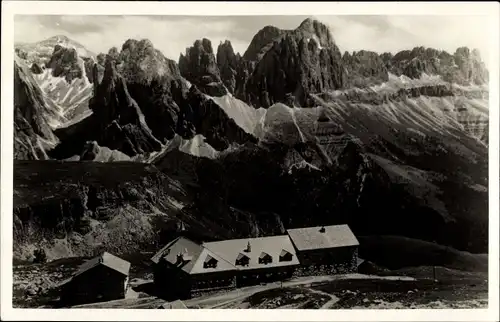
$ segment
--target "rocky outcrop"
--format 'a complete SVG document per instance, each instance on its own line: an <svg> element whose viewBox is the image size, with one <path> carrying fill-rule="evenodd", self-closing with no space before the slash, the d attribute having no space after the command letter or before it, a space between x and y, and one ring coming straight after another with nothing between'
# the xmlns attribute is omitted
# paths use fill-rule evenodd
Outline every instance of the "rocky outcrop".
<svg viewBox="0 0 500 322"><path fill-rule="evenodd" d="M96 141L99 145L108 147L113 150L118 150L130 156L160 150L161 144L154 136L146 123L144 115L137 103L129 94L125 80L117 71L113 59L108 56L102 82L98 84L94 83L94 95L89 103L89 107L93 112L88 118L67 128L59 129L56 133L62 142L52 153L58 159L68 158L75 154L80 156L81 150L87 141Z"/></svg>
<svg viewBox="0 0 500 322"><path fill-rule="evenodd" d="M19 48L15 48L15 52L18 57L25 60L28 58L28 53L24 50Z"/></svg>
<svg viewBox="0 0 500 322"><path fill-rule="evenodd" d="M102 82L97 87L89 106L93 111L93 117L99 120L99 127L102 132L101 137L101 144L112 149L117 149L129 155L134 155L146 152L150 152L160 149L160 144L147 125L144 115L136 101L129 94L125 80L116 70L112 59L106 60L106 66Z"/></svg>
<svg viewBox="0 0 500 322"><path fill-rule="evenodd" d="M42 92L31 75L28 68L21 62L14 60L14 159L47 159L45 152L46 142L55 139L47 120L47 118L51 113L45 103Z"/></svg>
<svg viewBox="0 0 500 322"><path fill-rule="evenodd" d="M152 43L148 40L127 40L122 47L122 51L118 54L114 53L114 56L108 55L108 57L117 57L116 66L116 70L124 78L128 92L137 104L144 115L144 120L151 130L153 135L159 140L163 142L173 138L175 134L179 112L179 107L175 100L186 90L186 85L182 82L179 68L175 62L166 58L162 53L153 47Z"/></svg>
<svg viewBox="0 0 500 322"><path fill-rule="evenodd" d="M201 134L205 137L208 144L219 151L227 149L232 142L242 144L246 142L256 142L256 140L252 135L248 134L237 125L233 119L229 118L225 112L211 99L206 97L196 86L192 86L186 96L180 104L183 107L179 119L178 132L185 140L191 138L196 134Z"/></svg>
<svg viewBox="0 0 500 322"><path fill-rule="evenodd" d="M341 54L326 26L318 22L307 19L295 30L287 33L278 40L274 41L273 46L268 50L257 64L253 73L247 81L244 97L246 101L257 108L262 107L267 108L273 104L279 102L293 103L298 106L309 106L313 103L309 96L310 93L319 93L344 87L348 84L347 72L342 63Z"/></svg>
<svg viewBox="0 0 500 322"><path fill-rule="evenodd" d="M108 56L114 59L117 64L117 70L125 79L127 83L134 83L149 84L155 80L165 82L180 78L180 73L178 65L172 60L166 58L159 50L155 49L150 40L146 39L138 40L132 39L128 39L122 46L121 50L118 54L116 48L110 49Z"/></svg>
<svg viewBox="0 0 500 322"><path fill-rule="evenodd" d="M98 79L98 63L94 63L92 70L88 75L93 75L93 97L88 105L93 112L91 116L65 129L59 129L56 133L63 143L53 151L58 159L79 155L87 141L95 141L99 146L120 151L131 157L142 154L160 150L162 145L174 138L176 134L181 134L183 138L190 139L199 133L207 138L207 142L216 149L226 149L232 142L240 143L255 139L237 126L235 122L227 116L223 109L203 94L196 85L192 85L189 92L176 63L167 59L146 40L127 40L121 52L107 55L105 71L102 80Z"/></svg>
<svg viewBox="0 0 500 322"><path fill-rule="evenodd" d="M353 86L360 87L368 85L376 84L388 81L388 71L382 58L377 53L363 50L362 51L350 53L346 51L341 59L347 71L350 85Z"/></svg>
<svg viewBox="0 0 500 322"><path fill-rule="evenodd" d="M103 60L102 56L100 59L97 59L97 63L93 58L83 58L84 62L85 73L87 78L90 83L94 83L96 80L98 84L102 79L104 73L105 57Z"/></svg>
<svg viewBox="0 0 500 322"><path fill-rule="evenodd" d="M226 40L224 43L220 43L217 50L217 65L220 71L220 76L223 83L227 89L231 93L235 93L237 80L238 66L241 59L240 54L235 54L232 46L230 41Z"/></svg>
<svg viewBox="0 0 500 322"><path fill-rule="evenodd" d="M195 85L203 92L212 96L221 96L227 94L227 91L221 79L220 73L210 40L204 38L201 40L196 40L192 47L186 49L185 55L180 54L179 63L179 68L182 76L190 82Z"/></svg>
<svg viewBox="0 0 500 322"><path fill-rule="evenodd" d="M258 61L272 45L273 41L283 35L286 31L273 26L266 26L257 33L252 39L247 49L243 55L243 58L248 61Z"/></svg>
<svg viewBox="0 0 500 322"><path fill-rule="evenodd" d="M78 62L79 58L76 49L63 47L59 45L55 45L53 53L50 59L46 64L46 68L52 68L52 75L55 77L64 77L68 83L71 83L73 79L78 78L82 78L83 74L82 65Z"/></svg>
<svg viewBox="0 0 500 322"><path fill-rule="evenodd" d="M411 50L400 51L395 56L385 53L380 57L386 64L387 69L392 73L398 76L403 75L413 78L420 78L423 73L430 75L440 75L445 81L462 85L475 84L484 84L488 82L488 72L485 65L482 61L478 50L474 50L470 51L467 47L459 47L453 55L446 52L437 50L432 48L416 47Z"/></svg>
<svg viewBox="0 0 500 322"><path fill-rule="evenodd" d="M31 66L30 71L34 74L39 74L43 73L43 69L39 64L35 63L34 62Z"/></svg>
<svg viewBox="0 0 500 322"><path fill-rule="evenodd" d="M237 67L236 74L236 80L235 84L236 84L235 96L242 100L246 100L246 84L253 72L257 63L254 61L249 61L241 59Z"/></svg>
<svg viewBox="0 0 500 322"><path fill-rule="evenodd" d="M79 160L84 161L108 162L121 161L130 161L130 157L123 153L119 151L115 150L111 150L108 148L99 146L96 141L90 141L85 144L82 154L80 156Z"/></svg>

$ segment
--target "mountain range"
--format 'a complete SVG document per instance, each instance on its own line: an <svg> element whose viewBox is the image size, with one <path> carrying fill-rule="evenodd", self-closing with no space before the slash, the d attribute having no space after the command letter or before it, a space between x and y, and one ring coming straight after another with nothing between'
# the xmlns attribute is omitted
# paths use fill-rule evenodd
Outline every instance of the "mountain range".
<svg viewBox="0 0 500 322"><path fill-rule="evenodd" d="M166 57L148 39L129 39L119 48L112 47L107 53L95 54L65 36L56 36L37 43L16 45L14 82L15 164L14 200L16 256L24 259L34 246L47 248L54 258L95 251L99 247L136 250L173 234L175 223L183 221L194 234L204 239L257 236L276 233L295 226L349 223L358 236L397 236L422 240L474 253L487 253L488 233L488 72L477 50L462 47L451 53L423 46L395 53L363 51L342 53L328 27L317 20L307 19L292 31L266 26L256 33L243 55L236 53L227 39L214 49L210 39L198 39L175 61Z"/></svg>

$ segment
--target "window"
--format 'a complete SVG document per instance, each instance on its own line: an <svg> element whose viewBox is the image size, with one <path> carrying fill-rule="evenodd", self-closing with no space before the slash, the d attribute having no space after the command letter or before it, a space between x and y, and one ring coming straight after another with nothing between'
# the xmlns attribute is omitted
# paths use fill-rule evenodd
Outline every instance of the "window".
<svg viewBox="0 0 500 322"><path fill-rule="evenodd" d="M248 266L250 258L244 254L240 253L237 257L235 263L235 265L240 266Z"/></svg>
<svg viewBox="0 0 500 322"><path fill-rule="evenodd" d="M259 264L267 264L272 262L272 257L268 254L264 252L263 251L259 257Z"/></svg>
<svg viewBox="0 0 500 322"><path fill-rule="evenodd" d="M279 261L282 262L287 262L292 261L293 255L289 252L285 250L282 250L280 254Z"/></svg>
<svg viewBox="0 0 500 322"><path fill-rule="evenodd" d="M215 268L217 267L217 263L218 261L214 258L209 255L208 254L204 262L203 267L206 268Z"/></svg>

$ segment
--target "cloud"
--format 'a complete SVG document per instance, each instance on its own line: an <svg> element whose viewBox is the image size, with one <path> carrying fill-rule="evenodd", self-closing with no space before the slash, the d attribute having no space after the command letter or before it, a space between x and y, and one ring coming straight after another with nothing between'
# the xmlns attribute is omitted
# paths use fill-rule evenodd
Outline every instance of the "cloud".
<svg viewBox="0 0 500 322"><path fill-rule="evenodd" d="M177 60L180 54L197 39L206 38L211 40L215 50L220 41L230 39L235 50L241 53L245 51L253 36L266 25L272 25L284 29L295 29L307 16L120 16L74 15L40 16L15 16L15 41L34 42L59 34L65 35L81 43L93 52L106 52L113 46L120 48L124 41L130 38L147 38L169 58ZM340 49L350 51L365 49L380 52L394 52L419 46L431 47L454 52L456 48L463 46L477 48L481 51L483 58L488 59L488 20L479 16L378 16L360 15L354 16L340 15L338 16L317 16L317 18L329 26Z"/></svg>

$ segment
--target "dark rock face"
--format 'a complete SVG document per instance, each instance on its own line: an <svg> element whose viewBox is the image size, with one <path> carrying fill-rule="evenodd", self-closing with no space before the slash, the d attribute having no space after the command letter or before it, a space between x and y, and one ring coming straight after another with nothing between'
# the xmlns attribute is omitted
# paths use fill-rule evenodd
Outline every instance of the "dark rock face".
<svg viewBox="0 0 500 322"><path fill-rule="evenodd" d="M220 76L222 81L229 92L234 93L236 88L236 80L238 67L241 57L235 54L232 46L230 41L226 40L226 41L218 46L217 53L217 65L220 71Z"/></svg>
<svg viewBox="0 0 500 322"><path fill-rule="evenodd" d="M165 82L180 78L180 71L175 61L168 59L158 50L154 48L152 42L146 39L140 40L129 39L123 44L121 52L117 53L116 48L112 48L108 56L114 59L117 65L117 70L125 79L129 83L134 83L149 84L154 80Z"/></svg>
<svg viewBox="0 0 500 322"><path fill-rule="evenodd" d="M179 127L178 132L183 138L188 139L199 132L206 137L206 142L219 151L228 148L231 142L242 144L246 142L256 142L255 138L245 132L235 123L233 119L229 118L221 108L212 100L205 97L201 91L196 88L196 86L192 86L181 104L182 108L179 120Z"/></svg>
<svg viewBox="0 0 500 322"><path fill-rule="evenodd" d="M247 82L254 70L257 63L253 61L249 61L241 59L237 67L235 84L236 84L235 96L242 100L246 100L246 86Z"/></svg>
<svg viewBox="0 0 500 322"><path fill-rule="evenodd" d="M85 144L84 149L80 157L80 160L94 160L95 158L99 153L100 148L97 142L95 141L90 141Z"/></svg>
<svg viewBox="0 0 500 322"><path fill-rule="evenodd" d="M21 66L17 61L14 61L14 159L47 159L42 147L38 142L38 137L49 140L53 137L52 131L47 122L46 115L48 111L44 101L42 92L28 71L26 67Z"/></svg>
<svg viewBox="0 0 500 322"><path fill-rule="evenodd" d="M81 67L78 61L78 54L74 48L66 48L59 45L55 45L52 56L45 66L52 69L52 75L55 77L64 77L68 83L71 83L73 79L80 78L84 75Z"/></svg>
<svg viewBox="0 0 500 322"><path fill-rule="evenodd" d="M179 68L182 76L195 85L203 92L212 96L221 96L227 94L227 92L221 79L220 73L210 40L204 38L204 39L195 41L192 47L188 48L185 55L181 55L179 59Z"/></svg>
<svg viewBox="0 0 500 322"><path fill-rule="evenodd" d="M470 51L467 47L458 48L453 55L446 52L437 50L432 48L416 47L414 49L402 51L393 56L387 53L382 55L381 58L386 64L387 69L392 73L398 76L403 75L413 78L419 78L423 73L436 75L440 75L446 81L464 85L471 83L478 84L483 84L488 82L488 72L477 50Z"/></svg>
<svg viewBox="0 0 500 322"><path fill-rule="evenodd" d="M35 63L32 64L30 69L33 74L39 74L43 73L43 69L42 68L39 64Z"/></svg>
<svg viewBox="0 0 500 322"><path fill-rule="evenodd" d="M247 81L245 95L246 101L256 107L268 107L277 102L292 102L299 106L310 106L312 102L308 95L312 93L320 93L326 90L332 90L344 87L348 84L347 72L342 63L341 53L333 41L327 27L317 22L306 20L299 28L286 34L279 40L275 41L272 47L268 50L257 64L253 73Z"/></svg>
<svg viewBox="0 0 500 322"><path fill-rule="evenodd" d="M89 104L89 108L93 111L92 115L82 121L64 129L59 129L56 133L63 143L50 152L57 158L67 158L75 154L79 155L84 144L88 141L95 141L102 146L121 151L128 155L132 155L159 150L161 146L160 142L153 136L145 121L144 116L136 102L129 94L124 78L116 70L114 61L108 56L102 81L99 85L94 84L94 95Z"/></svg>
<svg viewBox="0 0 500 322"><path fill-rule="evenodd" d="M112 149L118 149L129 155L134 155L146 152L151 152L160 148L160 144L152 134L146 123L144 116L140 108L134 99L129 94L125 81L117 72L111 59L107 60L103 80L96 89L96 92L89 105L93 112L94 117L99 120L100 129L103 133L102 138L102 143L98 142ZM123 138L117 140L114 138Z"/></svg>
<svg viewBox="0 0 500 322"><path fill-rule="evenodd" d="M101 58L102 59L98 59L97 63L91 58L83 58L85 71L86 76L90 83L94 83L97 79L97 83L99 83L102 79L104 72L104 67L105 61Z"/></svg>
<svg viewBox="0 0 500 322"><path fill-rule="evenodd" d="M383 59L376 52L366 51L362 50L362 51L351 53L345 52L342 58L343 63L345 66L348 73L349 81L350 85L359 87L367 85L380 83L388 81L388 72Z"/></svg>
<svg viewBox="0 0 500 322"><path fill-rule="evenodd" d="M286 31L273 26L266 26L257 33L252 39L249 46L245 52L243 58L248 61L256 61L260 60L263 55L272 45L273 41L283 35Z"/></svg>
<svg viewBox="0 0 500 322"><path fill-rule="evenodd" d="M117 71L124 77L128 91L133 98L137 103L144 115L145 121L152 131L152 134L160 141L170 140L174 137L176 128L179 111L179 107L174 99L181 93L186 90L185 85L181 82L181 78L179 68L175 62L164 57L162 53L155 49L149 40L127 40L122 47L122 51L118 54Z"/></svg>

